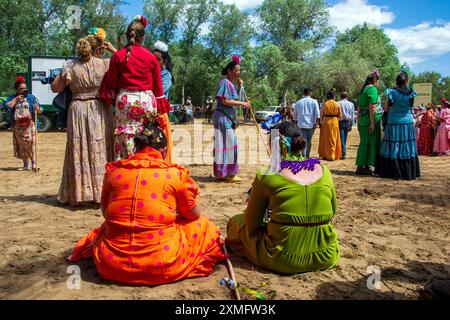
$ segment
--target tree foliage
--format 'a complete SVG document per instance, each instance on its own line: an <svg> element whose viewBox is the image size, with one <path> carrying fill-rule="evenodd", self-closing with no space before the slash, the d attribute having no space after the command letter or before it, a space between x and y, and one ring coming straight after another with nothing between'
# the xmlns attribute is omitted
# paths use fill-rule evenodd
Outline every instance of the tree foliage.
<svg viewBox="0 0 450 320"><path fill-rule="evenodd" d="M340 33L334 33L328 22L328 9L326 0L266 0L251 14L241 11L234 5L225 4L220 0L144 0L144 8L136 8L136 14L144 14L149 22L144 45L150 48L157 39L167 43L175 66L174 73L176 81L171 90L171 103L181 103L186 95L191 97L195 105L203 105L208 95L214 96L221 74L221 70L234 54L242 56L241 77L244 81L248 97L257 108L296 100L301 97L305 86L313 87L315 98L321 99L330 88L348 91L355 100L367 75L375 69L380 69L382 76L381 93L387 87L393 86L401 65L394 45L382 29L363 24ZM28 55L50 55L69 56L74 55L75 42L93 27L103 27L107 32L109 40L116 46L119 34L123 38L128 21L120 12L120 7L125 1L107 0L77 0L82 12L81 30L69 30L65 22L68 17L67 8L73 4L73 0L20 0L12 1L0 0L0 12L2 12L0 40L0 95L10 94L13 80L17 73L27 72ZM431 71L412 76L412 82L433 82L433 103L439 103L441 97L450 95L450 78Z"/></svg>

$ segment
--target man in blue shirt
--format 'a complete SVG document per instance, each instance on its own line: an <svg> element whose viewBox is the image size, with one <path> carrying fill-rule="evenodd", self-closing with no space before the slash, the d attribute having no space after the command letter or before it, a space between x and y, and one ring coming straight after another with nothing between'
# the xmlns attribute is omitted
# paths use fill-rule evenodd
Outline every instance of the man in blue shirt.
<svg viewBox="0 0 450 320"><path fill-rule="evenodd" d="M351 130L352 126L355 116L355 108L353 103L348 100L348 92L341 92L341 99L339 102L341 110L341 118L339 119L339 123L340 135L342 147L342 159L346 159L346 147L348 134Z"/></svg>
<svg viewBox="0 0 450 320"><path fill-rule="evenodd" d="M319 106L317 100L312 99L312 90L309 88L304 88L304 97L297 102L294 107L294 118L301 130L303 136L307 142L307 146L303 152L303 157L309 158L312 145L311 144L312 138L314 134L316 128L320 123L320 115Z"/></svg>

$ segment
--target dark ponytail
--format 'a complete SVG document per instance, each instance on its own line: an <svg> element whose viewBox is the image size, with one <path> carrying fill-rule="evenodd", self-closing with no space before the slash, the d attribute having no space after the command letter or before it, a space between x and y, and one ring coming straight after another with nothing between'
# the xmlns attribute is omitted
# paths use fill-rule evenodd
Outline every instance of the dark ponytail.
<svg viewBox="0 0 450 320"><path fill-rule="evenodd" d="M362 88L360 93L362 93L364 90L368 85L372 85L376 83L376 81L378 81L380 77L378 72L374 72L367 77L363 87Z"/></svg>

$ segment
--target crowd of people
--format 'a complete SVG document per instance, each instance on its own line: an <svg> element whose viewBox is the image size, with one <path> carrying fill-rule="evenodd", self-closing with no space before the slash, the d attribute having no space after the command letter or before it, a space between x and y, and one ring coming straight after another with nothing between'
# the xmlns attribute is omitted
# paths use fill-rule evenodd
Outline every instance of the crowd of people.
<svg viewBox="0 0 450 320"><path fill-rule="evenodd" d="M336 93L334 89L330 90L326 95L324 102L319 105L318 101L312 97L312 88L304 88L304 96L291 107L282 107L281 117L282 121L293 121L300 127L307 144L303 156L309 159L312 146L312 139L317 128L320 130L318 153L321 159L331 161L346 159L347 153L347 136L356 122L360 140L356 160L356 175L378 175L382 177L400 179L414 179L420 176L420 169L418 155L432 155L441 156L450 154L450 104L443 98L441 107L432 107L430 103L424 111L419 107L414 107L414 99L416 94L409 84L409 77L406 71L401 71L396 78L396 86L386 90L386 100L383 106L378 90L380 74L376 71L368 76L358 98L357 109L353 103L348 100L349 96L347 92L342 92L340 101L336 101ZM293 119L288 118L289 113L293 113Z"/></svg>
<svg viewBox="0 0 450 320"><path fill-rule="evenodd" d="M430 104L427 105L425 110L418 108L415 109L416 127L416 134L418 137L418 141L419 155L430 156L432 155L439 156L447 155L450 151L450 103L444 98L441 99L441 107L439 108Z"/></svg>
<svg viewBox="0 0 450 320"><path fill-rule="evenodd" d="M292 112L285 111L279 122L272 127L270 138L270 164L261 168L256 174L244 214L233 216L228 223L226 240L222 238L221 230L201 212L197 183L191 178L187 169L176 164L172 156L173 145L168 113L171 109L168 101L170 86L174 83L173 68L167 45L157 41L152 52L142 45L147 22L143 16L136 16L127 28L127 46L118 50L109 43L103 30L97 28L89 35L79 40L76 48L77 60L66 65L50 86L55 93L70 89L72 96L68 114L67 141L63 172L58 198L62 204L79 205L99 203L105 220L103 224L80 239L68 259L73 262L92 257L101 277L112 281L129 284L157 285L193 277L208 276L216 264L226 259L224 245L228 246L235 254L247 257L255 265L275 272L288 274L325 270L337 265L340 254L337 237L332 222L337 210L337 199L332 174L322 161L336 161L347 157L347 138L358 114L357 123L360 139L356 160L356 174L408 180L420 177L419 154L430 155L433 149L440 154L449 153L450 127L450 107L445 101L438 117L430 108L417 119L413 114L415 92L409 86L409 75L403 71L396 77L396 86L386 91L387 100L383 109L378 91L380 75L377 71L368 76L359 96L357 111L347 92L342 92L338 102L336 90L330 90L322 107L313 97L311 88L304 88L304 97L295 103ZM239 175L237 129L237 108L242 107L249 114L252 109L240 76L240 58L234 55L224 68L216 94L217 105L211 116L215 135L213 172L216 179L231 183L241 182ZM27 93L24 79L18 78L15 85L17 93L9 98L6 105L15 111L14 154L23 160L23 170L34 166L33 157L35 111L40 112L39 100ZM318 152L320 159L311 158L312 140L317 127L320 131ZM103 59L105 49L112 53L111 59ZM386 119L382 129L383 113Z"/></svg>

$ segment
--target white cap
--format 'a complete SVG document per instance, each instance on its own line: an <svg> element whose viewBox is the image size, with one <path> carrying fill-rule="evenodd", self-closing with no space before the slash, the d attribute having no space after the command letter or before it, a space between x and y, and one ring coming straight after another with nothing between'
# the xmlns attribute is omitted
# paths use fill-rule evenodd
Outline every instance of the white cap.
<svg viewBox="0 0 450 320"><path fill-rule="evenodd" d="M168 52L168 47L165 43L161 41L158 41L154 43L154 49L164 52Z"/></svg>

